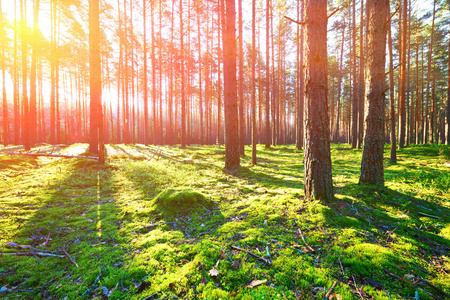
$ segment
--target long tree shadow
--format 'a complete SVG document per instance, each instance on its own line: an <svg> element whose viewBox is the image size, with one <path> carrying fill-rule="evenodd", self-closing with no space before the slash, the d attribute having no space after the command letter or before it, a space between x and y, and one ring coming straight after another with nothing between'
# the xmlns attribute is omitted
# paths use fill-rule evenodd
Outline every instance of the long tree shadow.
<svg viewBox="0 0 450 300"><path fill-rule="evenodd" d="M450 224L450 209L438 203L425 200L398 191L383 187L355 184L349 184L344 189L346 194L337 201L327 204L324 214L327 226L336 230L338 236L334 242L335 246L330 248L334 254L327 259L329 263L336 264L337 257L346 273L341 275L338 267L333 275L344 283L352 280L352 276L370 286L372 290L393 290L404 296L415 293L418 277L429 281L441 277L435 284L441 289L448 292L450 288L449 284L443 284L444 273L440 272L441 267L438 262L450 252L450 240L443 236L443 224ZM406 280L386 280L386 276L392 279L407 278ZM430 292L437 292L428 288Z"/></svg>
<svg viewBox="0 0 450 300"><path fill-rule="evenodd" d="M129 284L129 279L121 280L126 271L123 266L130 257L130 251L120 245L128 245L129 239L121 233L122 220L115 198L118 191L114 185L115 167L111 165L98 166L95 162L82 159L76 160L58 161L55 178L39 192L38 202L34 201L34 210L29 219L19 226L15 234L12 243L32 246L36 252L55 253L63 258L42 257L21 257L15 264L15 274L8 278L9 284L15 287L14 293L24 297L41 298L55 297L61 299L65 297L72 299L87 299L96 294L101 282L105 290L113 290L117 283ZM64 257L63 248L78 266L73 265L70 260Z"/></svg>

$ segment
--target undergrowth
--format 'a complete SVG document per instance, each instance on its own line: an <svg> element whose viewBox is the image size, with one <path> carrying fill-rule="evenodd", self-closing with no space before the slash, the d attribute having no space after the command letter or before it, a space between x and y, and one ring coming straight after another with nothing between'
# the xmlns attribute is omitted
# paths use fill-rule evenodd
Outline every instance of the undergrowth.
<svg viewBox="0 0 450 300"><path fill-rule="evenodd" d="M398 151L398 163L393 165L385 161L385 188L358 184L361 150L343 149L338 144L332 147L333 173L336 200L330 204L304 200L302 152L291 146L278 146L267 149L258 144L258 164L252 167L249 147L238 171L232 174L223 171L224 148L215 146L191 146L183 150L177 147L148 147L141 145L108 145L108 163L100 167L93 160L0 155L0 244L4 253L0 258L0 296L5 299L310 299L323 299L326 294L337 299L432 299L430 293L445 300L444 293L450 293L450 261L448 256L450 247L450 167L447 146L414 146ZM31 246L37 250L61 252L63 247L79 267L66 258L18 256L6 254L19 252L11 243ZM69 153L86 146L78 144L63 150ZM338 283L331 293L333 283Z"/></svg>

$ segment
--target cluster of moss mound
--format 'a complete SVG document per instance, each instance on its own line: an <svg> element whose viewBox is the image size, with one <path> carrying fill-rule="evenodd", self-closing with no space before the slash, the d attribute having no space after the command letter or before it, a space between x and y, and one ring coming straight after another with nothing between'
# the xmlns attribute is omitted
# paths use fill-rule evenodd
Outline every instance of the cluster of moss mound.
<svg viewBox="0 0 450 300"><path fill-rule="evenodd" d="M165 190L157 195L154 200L154 203L158 206L159 210L169 214L173 214L191 211L193 211L204 208L211 208L213 204L211 200L201 193L197 192L190 188L171 188Z"/></svg>

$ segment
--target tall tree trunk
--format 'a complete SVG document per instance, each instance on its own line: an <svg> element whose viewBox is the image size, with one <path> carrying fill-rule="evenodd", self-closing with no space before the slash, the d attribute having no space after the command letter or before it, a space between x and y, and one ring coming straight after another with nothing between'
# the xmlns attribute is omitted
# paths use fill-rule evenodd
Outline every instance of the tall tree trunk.
<svg viewBox="0 0 450 300"><path fill-rule="evenodd" d="M406 139L406 143L408 146L411 141L412 143L413 123L414 125L413 103L410 99L411 92L410 89L411 85L410 80L410 71L411 65L410 61L411 55L411 0L407 0L408 6L408 14L407 18L408 18L407 24L408 28L407 39L407 56L406 60L407 60L406 83L406 104L408 116L407 121L407 125L406 123L408 133Z"/></svg>
<svg viewBox="0 0 450 300"><path fill-rule="evenodd" d="M30 137L29 106L28 102L27 87L28 61L27 59L28 47L26 23L26 4L25 0L21 0L21 37L22 59L22 107L23 111L22 116L22 142L24 146L25 150L30 150L31 146Z"/></svg>
<svg viewBox="0 0 450 300"><path fill-rule="evenodd" d="M197 9L197 30L198 54L199 60L198 64L199 82L199 132L200 130L199 136L199 142L202 146L204 143L204 122L203 118L204 114L203 113L204 111L202 93L202 66L203 62L202 57L201 34L201 30L200 28L201 24L200 17L201 10L200 4L198 4Z"/></svg>
<svg viewBox="0 0 450 300"><path fill-rule="evenodd" d="M422 93L419 90L419 40L418 27L417 25L416 34L416 95L415 116L415 143L419 145L420 139L420 123L419 112L420 110L419 101Z"/></svg>
<svg viewBox="0 0 450 300"><path fill-rule="evenodd" d="M238 0L239 20L239 71L238 69L239 75L238 89L239 101L239 122L240 144L240 154L245 155L244 147L245 143L245 138L244 103L244 63L243 40L243 32L242 9L242 0Z"/></svg>
<svg viewBox="0 0 450 300"><path fill-rule="evenodd" d="M20 112L19 89L19 85L18 62L18 39L19 31L17 27L18 22L14 22L14 58L13 77L14 93L13 91L14 111L14 144L18 145L20 144L21 118ZM17 1L14 1L14 15L16 20L18 19L17 14Z"/></svg>
<svg viewBox="0 0 450 300"><path fill-rule="evenodd" d="M99 155L99 163L104 163L104 154L102 140L103 133L102 132L103 127L102 106L101 99L102 95L101 78L101 66L100 43L99 6L99 0L89 0L89 56L90 88L90 131L89 152Z"/></svg>
<svg viewBox="0 0 450 300"><path fill-rule="evenodd" d="M333 198L333 187L332 180L329 132L327 72L328 61L327 52L327 0L305 0L305 6L304 17L306 42L305 53L305 116L304 120L305 136L304 162L305 166L305 197L308 199L319 199L330 202Z"/></svg>
<svg viewBox="0 0 450 300"><path fill-rule="evenodd" d="M7 101L6 84L6 75L5 54L5 50L4 43L2 43L1 48L1 57L2 79L2 95L3 101L2 105L3 111L3 141L4 146L7 146L9 142L9 130L8 107ZM0 0L0 32L2 36L5 36L5 32L4 28L3 17L2 4Z"/></svg>
<svg viewBox="0 0 450 300"><path fill-rule="evenodd" d="M270 19L270 0L266 0L266 86L265 117L265 148L269 148L271 144L271 135L270 114L270 57L270 33L269 29Z"/></svg>
<svg viewBox="0 0 450 300"><path fill-rule="evenodd" d="M180 73L181 79L181 148L185 149L186 145L186 112L185 83L185 76L184 47L184 39L183 22L184 24L183 17L183 0L180 0L180 43L181 75Z"/></svg>
<svg viewBox="0 0 450 300"><path fill-rule="evenodd" d="M222 7L225 11L225 18L224 26L222 26L223 34L223 46L224 78L224 86L225 126L225 133L226 137L225 152L225 168L228 170L234 169L240 166L239 143L239 137L237 128L238 124L237 94L236 73L236 44L235 21L235 0L226 0L224 4L227 7Z"/></svg>
<svg viewBox="0 0 450 300"><path fill-rule="evenodd" d="M359 119L358 130L359 134L358 139L358 146L357 144L358 149L361 149L363 141L364 123L364 92L365 88L364 81L364 49L365 47L363 30L364 26L363 27L364 19L364 0L361 0L360 19L360 34L359 69L359 75L358 73L359 78L358 83L359 100L358 107L359 105L358 121Z"/></svg>
<svg viewBox="0 0 450 300"><path fill-rule="evenodd" d="M356 149L358 137L358 117L359 107L358 109L359 99L358 84L356 69L356 10L356 0L353 0L352 7L352 29L353 33L352 34L353 45L352 50L352 61L353 85L352 108L352 140L351 147Z"/></svg>
<svg viewBox="0 0 450 300"><path fill-rule="evenodd" d="M448 74L447 93L447 111L446 115L447 123L447 145L449 145L450 143L450 55L449 53L448 62ZM447 0L448 6L450 11L450 0ZM450 37L449 39L449 44L448 49L450 54ZM450 30L449 32L449 37L450 35Z"/></svg>
<svg viewBox="0 0 450 300"><path fill-rule="evenodd" d="M399 88L399 104L398 102L399 110L399 147L402 148L405 146L406 130L406 110L405 106L406 102L406 72L407 68L406 63L406 57L407 25L407 0L403 0L402 6L401 19L402 24L401 27L400 63Z"/></svg>
<svg viewBox="0 0 450 300"><path fill-rule="evenodd" d="M256 0L252 0L252 37L251 60L251 105L252 117L251 115L252 121L252 164L255 165L257 164L256 147L257 137L256 114L256 96L255 83L256 69L255 71L256 63L256 25Z"/></svg>
<svg viewBox="0 0 450 300"><path fill-rule="evenodd" d="M384 99L385 81L386 37L389 13L389 0L368 0L368 13L367 17L369 18L367 58L366 91L366 100L365 131L361 167L360 182L384 185L384 179L383 160L384 142L384 135L383 131L384 121L384 111L385 103Z"/></svg>
<svg viewBox="0 0 450 300"><path fill-rule="evenodd" d="M30 133L30 143L34 145L37 134L37 84L36 80L37 76L37 66L38 28L39 2L41 0L35 0L33 10L33 27L32 60L31 64L30 85L30 114L29 118L30 128L29 135Z"/></svg>
<svg viewBox="0 0 450 300"><path fill-rule="evenodd" d="M145 0L143 0L143 56L144 64L143 75L144 103L144 120L143 137L145 145L149 145L150 141L149 126L148 99L148 79L147 56L147 50L146 27L146 7L147 5ZM155 45L153 38L153 33L152 35L152 50ZM152 68L154 68L153 61L152 59ZM152 1L149 5L153 5ZM153 8L150 12L153 13ZM153 32L153 26L152 28L152 34ZM153 80L154 82L154 77Z"/></svg>
<svg viewBox="0 0 450 300"><path fill-rule="evenodd" d="M434 0L433 3L433 13L432 22L431 33L429 50L428 55L427 77L426 96L426 102L425 104L426 108L425 116L424 143L428 143L429 139L430 123L429 125L428 118L428 108L430 104L430 92L431 76L431 72L433 57L433 51L434 33L434 29L436 5L436 0Z"/></svg>
<svg viewBox="0 0 450 300"><path fill-rule="evenodd" d="M394 164L397 162L396 153L396 148L395 125L395 105L394 90L395 86L394 79L393 55L393 51L391 29L391 23L389 20L388 37L389 63L389 87L390 109L390 141L391 145L390 150L390 162Z"/></svg>
<svg viewBox="0 0 450 300"><path fill-rule="evenodd" d="M343 18L342 34L341 41L341 45L340 62L338 76L338 83L337 90L338 88L337 101L337 112L335 130L334 136L334 140L339 143L341 142L340 137L340 125L341 103L341 91L342 79L343 57L344 50L345 32L345 18Z"/></svg>

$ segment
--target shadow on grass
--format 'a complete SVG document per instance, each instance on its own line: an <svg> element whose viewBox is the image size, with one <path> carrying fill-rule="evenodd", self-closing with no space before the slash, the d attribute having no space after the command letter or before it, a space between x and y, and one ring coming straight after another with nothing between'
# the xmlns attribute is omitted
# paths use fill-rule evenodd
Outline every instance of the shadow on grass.
<svg viewBox="0 0 450 300"><path fill-rule="evenodd" d="M435 261L443 258L450 249L450 240L442 236L442 223L446 224L450 223L450 209L438 203L416 198L404 193L384 187L356 184L350 184L344 187L345 194L340 200L327 204L324 214L328 228L335 228L339 232L339 237L335 243L341 247L330 248L330 252L341 252L338 256L345 270L345 276L336 271L334 276L344 283L353 276L372 288L380 290L376 283L380 284L384 290L401 290L402 296L414 295L416 288L412 281L404 280L394 280L396 276L403 279L411 275L415 278L429 278L440 266L434 265ZM443 285L438 287L448 291L449 285ZM345 195L353 195L357 198L350 198Z"/></svg>
<svg viewBox="0 0 450 300"><path fill-rule="evenodd" d="M129 257L129 251L119 245L127 245L127 238L120 233L121 221L114 197L117 191L114 187L114 167L110 165L99 166L94 162L82 159L61 161L57 165L59 170L52 181L42 191L39 202L33 202L35 210L29 219L19 227L15 234L14 242L18 244L30 245L40 251L56 251L60 254L63 246L80 267L76 267L66 258L47 258L23 257L15 263L16 274L8 279L9 284L16 287L14 294L38 299L50 297L76 299L88 299L97 293L101 285L110 291L119 283L128 287L130 283L123 265ZM117 290L113 293L116 297L127 294ZM48 247L43 246L48 241Z"/></svg>

